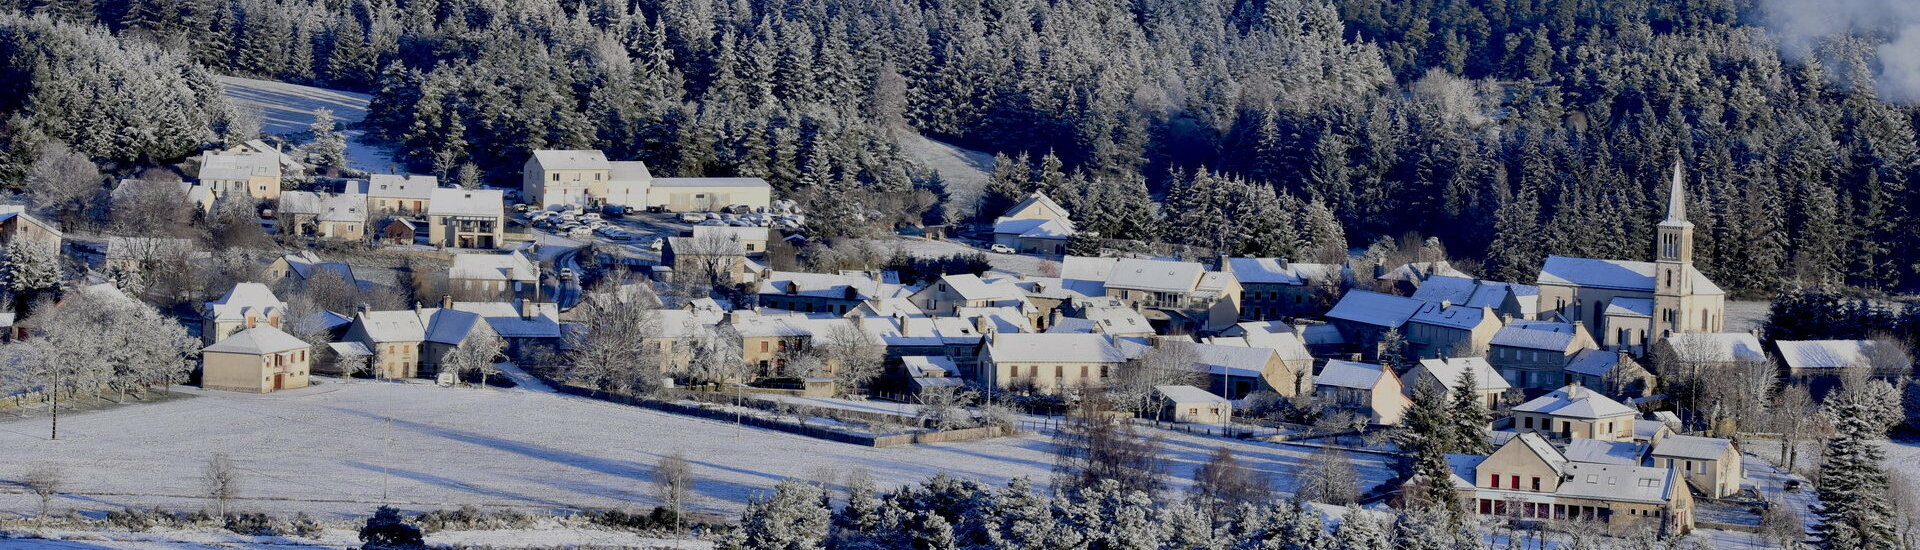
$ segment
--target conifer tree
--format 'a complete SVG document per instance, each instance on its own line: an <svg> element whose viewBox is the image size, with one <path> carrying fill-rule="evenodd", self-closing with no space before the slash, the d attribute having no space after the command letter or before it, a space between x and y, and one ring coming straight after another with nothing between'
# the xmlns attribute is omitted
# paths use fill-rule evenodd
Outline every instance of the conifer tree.
<svg viewBox="0 0 1920 550"><path fill-rule="evenodd" d="M323 169L334 168L343 168L345 164L346 139L338 130L331 110L323 108L315 111L314 119L309 128L313 138L308 147L309 160L316 166Z"/></svg>
<svg viewBox="0 0 1920 550"><path fill-rule="evenodd" d="M1817 491L1820 503L1815 512L1820 518L1813 530L1816 547L1826 549L1893 548L1898 545L1898 538L1892 527L1893 508L1887 497L1889 480L1883 466L1885 452L1882 446L1886 428L1878 405L1854 391L1843 391L1827 404L1825 412L1833 423L1835 436L1828 442Z"/></svg>
<svg viewBox="0 0 1920 550"><path fill-rule="evenodd" d="M1462 371L1450 394L1451 401L1448 418L1452 425L1452 452L1464 454L1480 454L1488 452L1488 432L1489 413L1478 392L1480 374L1472 367L1468 367Z"/></svg>

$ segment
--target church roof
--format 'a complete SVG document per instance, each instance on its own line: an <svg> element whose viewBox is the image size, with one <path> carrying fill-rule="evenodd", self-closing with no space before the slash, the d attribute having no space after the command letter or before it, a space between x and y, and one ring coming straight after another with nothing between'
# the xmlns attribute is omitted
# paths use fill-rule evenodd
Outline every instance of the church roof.
<svg viewBox="0 0 1920 550"><path fill-rule="evenodd" d="M1538 275L1537 282L1543 285L1551 284L1654 293L1656 264L1651 262L1549 256ZM1689 264L1685 270L1692 281L1696 295L1711 295L1724 294L1723 290Z"/></svg>
<svg viewBox="0 0 1920 550"><path fill-rule="evenodd" d="M1674 165L1670 188L1668 209L1666 219L1659 225L1673 227L1691 227L1692 225L1686 218L1683 184L1684 180L1682 163L1677 159Z"/></svg>

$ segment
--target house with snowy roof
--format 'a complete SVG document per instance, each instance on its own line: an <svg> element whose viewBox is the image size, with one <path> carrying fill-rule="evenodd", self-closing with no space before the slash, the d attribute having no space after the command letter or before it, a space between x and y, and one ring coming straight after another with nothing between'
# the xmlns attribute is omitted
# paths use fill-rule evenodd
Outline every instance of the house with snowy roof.
<svg viewBox="0 0 1920 550"><path fill-rule="evenodd" d="M1426 383L1440 389L1451 398L1455 391L1469 391L1478 396L1479 401L1491 410L1498 407L1501 396L1512 388L1483 357L1456 357L1422 360L1407 373L1405 392L1408 397L1412 397L1414 390ZM1469 374L1472 380L1471 387L1463 388L1461 382L1462 374Z"/></svg>
<svg viewBox="0 0 1920 550"><path fill-rule="evenodd" d="M1456 305L1446 301L1424 303L1405 323L1405 336L1412 350L1417 356L1427 358L1484 354L1494 336L1503 326L1499 316L1488 306L1477 307Z"/></svg>
<svg viewBox="0 0 1920 550"><path fill-rule="evenodd" d="M1508 439L1487 456L1448 455L1451 482L1466 511L1487 516L1557 521L1587 521L1625 528L1648 526L1670 536L1686 533L1694 527L1694 501L1680 474L1667 468L1644 466L1637 462L1625 464L1608 455L1598 462L1574 461L1535 433L1524 433Z"/></svg>
<svg viewBox="0 0 1920 550"><path fill-rule="evenodd" d="M50 250L59 251L64 234L52 223L31 214L24 205L0 205L0 247L9 246L16 242L29 242L39 244Z"/></svg>
<svg viewBox="0 0 1920 550"><path fill-rule="evenodd" d="M351 265L343 262L326 262L309 249L286 253L269 263L265 271L268 278L298 281L305 281L321 273L332 273L351 284L358 284L358 280L354 275Z"/></svg>
<svg viewBox="0 0 1920 550"><path fill-rule="evenodd" d="M1333 297L1351 281L1344 265L1291 262L1285 258L1229 257L1222 260L1220 270L1234 275L1243 287L1241 302L1242 320L1270 320L1323 313L1334 301Z"/></svg>
<svg viewBox="0 0 1920 550"><path fill-rule="evenodd" d="M501 247L504 243L505 233L504 197L502 191L481 189L437 188L431 192L428 208L429 243L439 247L473 249L489 249Z"/></svg>
<svg viewBox="0 0 1920 550"><path fill-rule="evenodd" d="M1336 328L1345 343L1361 351L1365 357L1376 357L1381 339L1389 330L1398 330L1404 337L1408 321L1428 304L1411 298L1364 290L1356 289L1344 295L1325 315L1328 324Z"/></svg>
<svg viewBox="0 0 1920 550"><path fill-rule="evenodd" d="M443 301L443 307L480 316L492 331L507 343L506 354L513 357L525 357L537 350L553 351L558 349L563 333L559 320L560 316L557 304L550 302L537 302L530 299L511 299L490 301Z"/></svg>
<svg viewBox="0 0 1920 550"><path fill-rule="evenodd" d="M1575 353L1563 369L1566 381L1598 390L1608 395L1623 399L1631 399L1651 396L1656 386L1657 378L1626 351L1613 351L1597 349L1584 349Z"/></svg>
<svg viewBox="0 0 1920 550"><path fill-rule="evenodd" d="M237 284L220 298L205 303L202 309L202 339L204 344L212 344L243 330L261 327L283 328L283 320L288 308L287 303L277 298L268 286L258 283L245 282Z"/></svg>
<svg viewBox="0 0 1920 550"><path fill-rule="evenodd" d="M1314 359L1300 334L1273 326L1268 322L1244 322L1220 336L1205 338L1205 343L1226 346L1271 349L1287 370L1296 373L1294 386L1290 394L1280 390L1274 391L1288 395L1304 395L1312 385L1311 381Z"/></svg>
<svg viewBox="0 0 1920 550"><path fill-rule="evenodd" d="M1675 162L1666 217L1657 227L1653 262L1549 256L1535 281L1540 288L1540 307L1570 320L1584 321L1591 328L1600 347L1610 349L1643 349L1673 334L1687 332L1721 332L1724 326L1725 292L1692 265L1694 225L1687 220L1681 165Z"/></svg>
<svg viewBox="0 0 1920 550"><path fill-rule="evenodd" d="M1087 296L1103 296L1115 298L1141 311L1164 333L1186 331L1217 331L1237 323L1241 286L1231 273L1210 271L1201 263L1168 260L1127 258L1096 258L1069 256L1062 261L1062 286Z"/></svg>
<svg viewBox="0 0 1920 550"><path fill-rule="evenodd" d="M305 387L310 383L310 344L275 327L264 325L240 331L202 349L201 387L209 389L261 393Z"/></svg>
<svg viewBox="0 0 1920 550"><path fill-rule="evenodd" d="M367 199L365 195L354 193L333 193L298 191L285 191L280 198L276 216L283 234L295 236L304 236L343 240L357 240L365 238L368 224Z"/></svg>
<svg viewBox="0 0 1920 550"><path fill-rule="evenodd" d="M1044 332L1055 333L1083 333L1102 334L1112 337L1150 337L1157 334L1149 319L1139 311L1111 298L1084 298L1072 300L1068 307L1056 308L1043 318Z"/></svg>
<svg viewBox="0 0 1920 550"><path fill-rule="evenodd" d="M1022 253L1037 254L1064 255L1069 241L1074 233L1074 226L1066 209L1041 192L1036 191L1016 204L995 220L992 231L995 243L1006 246Z"/></svg>
<svg viewBox="0 0 1920 550"><path fill-rule="evenodd" d="M1105 385L1129 358L1104 335L1094 334L995 334L988 338L980 351L978 377L981 383L998 389L1048 394L1057 394L1068 388L1093 388Z"/></svg>
<svg viewBox="0 0 1920 550"><path fill-rule="evenodd" d="M543 210L575 205L597 209L609 206L629 207L639 209L659 207L669 211L712 211L735 206L764 209L771 204L771 187L764 179L749 177L719 177L675 178L655 177L644 163L639 161L610 161L600 150L535 150L523 165L522 195L526 202Z"/></svg>
<svg viewBox="0 0 1920 550"><path fill-rule="evenodd" d="M1156 385L1153 391L1162 404L1162 418L1168 418L1174 422L1216 425L1225 425L1231 421L1232 413L1232 402L1226 398L1193 386L1179 385Z"/></svg>
<svg viewBox="0 0 1920 550"><path fill-rule="evenodd" d="M1508 382L1517 388L1539 390L1557 388L1567 383L1566 368L1582 350L1595 349L1593 342L1582 324L1553 321L1514 321L1498 330L1488 344L1487 360Z"/></svg>
<svg viewBox="0 0 1920 550"><path fill-rule="evenodd" d="M1316 392L1330 399L1335 407L1354 411L1375 425L1395 425L1399 423L1412 402L1406 397L1401 380L1392 370L1378 364L1336 360L1329 360L1313 379Z"/></svg>
<svg viewBox="0 0 1920 550"><path fill-rule="evenodd" d="M358 191L367 197L367 206L370 213L383 216L397 216L420 217L428 212L434 190L439 188L438 177L427 175L372 174L363 184L356 186Z"/></svg>
<svg viewBox="0 0 1920 550"><path fill-rule="evenodd" d="M1524 433L1533 432L1560 439L1584 438L1617 441L1632 441L1634 434L1634 421L1637 411L1594 390L1577 385L1569 385L1511 408L1514 430Z"/></svg>
<svg viewBox="0 0 1920 550"><path fill-rule="evenodd" d="M1796 380L1808 383L1816 398L1824 396L1848 374L1864 373L1891 378L1911 371L1911 357L1896 347L1884 348L1889 343L1872 340L1782 340L1775 341L1781 364L1787 368L1789 376Z"/></svg>
<svg viewBox="0 0 1920 550"><path fill-rule="evenodd" d="M886 283L876 274L840 274L763 270L758 277L757 299L760 307L804 313L826 313L843 315L869 301L910 296L904 286Z"/></svg>
<svg viewBox="0 0 1920 550"><path fill-rule="evenodd" d="M208 187L216 199L233 196L245 196L257 201L276 200L280 197L283 173L282 155L276 151L207 151L203 153L197 175L200 184Z"/></svg>
<svg viewBox="0 0 1920 550"><path fill-rule="evenodd" d="M357 312L342 341L357 343L371 353L371 364L375 376L383 378L435 377L444 355L477 331L492 330L481 315L444 307L424 308L417 305L413 309L372 311L364 310Z"/></svg>
<svg viewBox="0 0 1920 550"><path fill-rule="evenodd" d="M1654 444L1649 455L1653 466L1680 471L1689 483L1710 498L1724 498L1740 492L1743 481L1743 457L1735 442L1726 439L1681 435L1670 435Z"/></svg>
<svg viewBox="0 0 1920 550"><path fill-rule="evenodd" d="M1538 315L1538 304L1539 288L1535 286L1482 280L1477 278L1442 276L1429 277L1410 297L1431 303L1448 303L1472 307L1487 307L1503 318L1520 319L1535 319Z"/></svg>
<svg viewBox="0 0 1920 550"><path fill-rule="evenodd" d="M951 316L957 307L997 307L1001 306L1022 307L1026 304L1026 291L1008 279L987 280L970 273L944 275L933 283L911 294L908 299L926 313L933 315Z"/></svg>
<svg viewBox="0 0 1920 550"><path fill-rule="evenodd" d="M1654 345L1655 360L1677 361L1691 365L1710 367L1734 367L1755 365L1768 362L1769 358L1755 334L1746 332L1728 333L1677 333Z"/></svg>
<svg viewBox="0 0 1920 550"><path fill-rule="evenodd" d="M537 292L541 277L539 267L527 256L519 252L501 253L463 253L454 255L448 270L448 290L465 300L533 298Z"/></svg>

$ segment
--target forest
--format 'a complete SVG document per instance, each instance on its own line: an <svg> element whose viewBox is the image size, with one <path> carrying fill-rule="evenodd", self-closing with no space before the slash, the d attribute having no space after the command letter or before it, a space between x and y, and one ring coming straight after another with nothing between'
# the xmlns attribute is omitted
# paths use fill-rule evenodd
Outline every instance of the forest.
<svg viewBox="0 0 1920 550"><path fill-rule="evenodd" d="M1919 154L1915 106L1882 98L1914 98L1877 54L1893 36L1875 30L1816 36L1777 23L1793 0L1133 0L106 0L0 0L0 58L0 87L26 91L0 99L0 184L18 186L42 141L58 140L117 171L189 156L194 142L229 138L233 110L214 98L208 74L244 75L368 92L374 97L366 131L398 145L413 170L511 185L530 149L591 147L648 163L659 176L761 176L813 208L827 237L890 229L856 223L948 191L940 178L905 160L894 137L908 131L1002 155L983 204L931 209L911 223L960 223L1033 189L1047 190L1073 210L1083 229L1107 236L1305 259L1326 257L1385 238L1432 237L1490 278L1530 282L1546 254L1645 259L1673 165L1684 165L1699 268L1738 296L1762 296L1797 287L1852 287L1898 293L1918 287ZM49 48L48 36L86 48Z"/></svg>

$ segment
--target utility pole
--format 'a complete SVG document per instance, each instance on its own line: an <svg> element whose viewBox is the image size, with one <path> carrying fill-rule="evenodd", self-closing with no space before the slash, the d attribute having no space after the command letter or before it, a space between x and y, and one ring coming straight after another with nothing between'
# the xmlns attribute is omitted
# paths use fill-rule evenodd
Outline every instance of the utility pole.
<svg viewBox="0 0 1920 550"><path fill-rule="evenodd" d="M50 439L54 440L58 440L58 419L60 384L60 368L52 366L52 382L51 387L47 390L52 392L51 411L51 434Z"/></svg>

